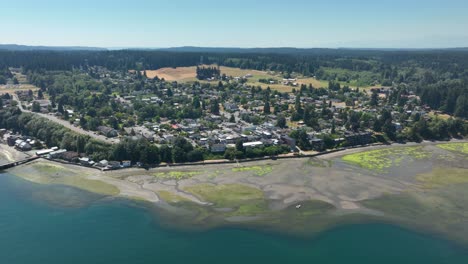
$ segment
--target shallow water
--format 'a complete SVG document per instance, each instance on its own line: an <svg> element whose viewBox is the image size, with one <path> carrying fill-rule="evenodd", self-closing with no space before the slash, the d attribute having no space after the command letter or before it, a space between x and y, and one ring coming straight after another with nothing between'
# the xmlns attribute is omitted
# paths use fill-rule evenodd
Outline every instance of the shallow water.
<svg viewBox="0 0 468 264"><path fill-rule="evenodd" d="M33 184L6 174L0 174L0 263L114 263L246 263L419 263L468 263L468 250L448 241L389 225L377 224L353 225L342 226L323 233L317 237L308 239L301 239L238 229L225 228L202 232L186 232L163 228L149 211L121 200L111 200L64 186L45 186Z"/></svg>

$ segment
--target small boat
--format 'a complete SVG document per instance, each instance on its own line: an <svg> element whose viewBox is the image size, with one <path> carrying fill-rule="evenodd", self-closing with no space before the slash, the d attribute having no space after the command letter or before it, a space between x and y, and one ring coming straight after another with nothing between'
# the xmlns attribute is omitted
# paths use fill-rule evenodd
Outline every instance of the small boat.
<svg viewBox="0 0 468 264"><path fill-rule="evenodd" d="M301 204L297 204L299 205L296 205L296 209L297 209L301 208Z"/></svg>

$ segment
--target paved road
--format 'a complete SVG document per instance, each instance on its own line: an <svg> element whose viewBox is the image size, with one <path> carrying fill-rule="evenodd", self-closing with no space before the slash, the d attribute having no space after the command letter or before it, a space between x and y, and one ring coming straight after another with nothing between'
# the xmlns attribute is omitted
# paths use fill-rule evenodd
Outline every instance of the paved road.
<svg viewBox="0 0 468 264"><path fill-rule="evenodd" d="M24 109L19 99L16 94L13 94L13 99L18 102L19 107L22 112L26 112L41 116L49 120L64 126L65 127L75 132L83 135L87 135L95 139L106 142L106 143L115 144L120 142L121 141L117 138L108 138L102 135L97 134L97 132L89 131L73 125L69 122L65 120L59 118L53 115L33 112L28 110Z"/></svg>

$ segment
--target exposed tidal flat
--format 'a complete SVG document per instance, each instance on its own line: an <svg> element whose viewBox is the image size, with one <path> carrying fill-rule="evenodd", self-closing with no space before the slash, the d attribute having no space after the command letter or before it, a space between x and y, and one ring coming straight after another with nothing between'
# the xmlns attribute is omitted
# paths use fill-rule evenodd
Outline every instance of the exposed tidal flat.
<svg viewBox="0 0 468 264"><path fill-rule="evenodd" d="M468 169L466 149L467 142L438 144L432 143L381 147L337 153L309 159L273 160L252 163L152 169L147 171L136 169L102 172L96 170L39 160L27 165L14 168L8 172L32 182L54 186L68 186L85 190L96 195L83 200L57 192L52 195L47 190L34 196L55 205L84 207L114 197L124 197L137 202L131 204L142 206L157 220L158 224L171 229L197 231L228 227L237 227L260 230L310 238L340 225L358 223L390 223L455 240L461 245L468 246Z"/></svg>

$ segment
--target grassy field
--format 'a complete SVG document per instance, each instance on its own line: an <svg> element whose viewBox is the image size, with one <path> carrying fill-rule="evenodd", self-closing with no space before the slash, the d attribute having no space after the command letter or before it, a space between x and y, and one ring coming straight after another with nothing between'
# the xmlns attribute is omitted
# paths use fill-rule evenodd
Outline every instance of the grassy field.
<svg viewBox="0 0 468 264"><path fill-rule="evenodd" d="M340 81L341 86L346 85L353 88L358 87L366 89L371 87L371 85L374 81L379 79L379 76L375 73L368 71L353 71L345 69L336 68L332 68L322 67L325 72L327 76L335 76L337 81L341 79L346 79L350 80L346 82L344 81Z"/></svg>
<svg viewBox="0 0 468 264"><path fill-rule="evenodd" d="M296 87L280 84L283 78L281 75L274 73L264 71L252 70L229 67L221 66L220 69L222 74L226 74L227 76L240 77L250 74L252 75L247 82L249 85L260 86L263 88L269 87L272 89L282 92L289 92ZM147 77L152 78L156 77L163 78L167 81L190 82L196 81L196 66L189 67L163 68L156 70L146 70ZM327 81L320 81L313 78L300 78L296 81L299 85L304 84L308 85L311 84L316 88L329 86ZM276 80L279 84L265 84L258 81L261 79L271 79Z"/></svg>
<svg viewBox="0 0 468 264"><path fill-rule="evenodd" d="M16 92L17 91L26 91L28 90L37 91L39 88L35 86L28 83L27 78L26 76L20 73L15 72L14 75L17 79L19 83L19 85L12 86L4 85L0 85L0 94L4 93L8 93L11 94Z"/></svg>

